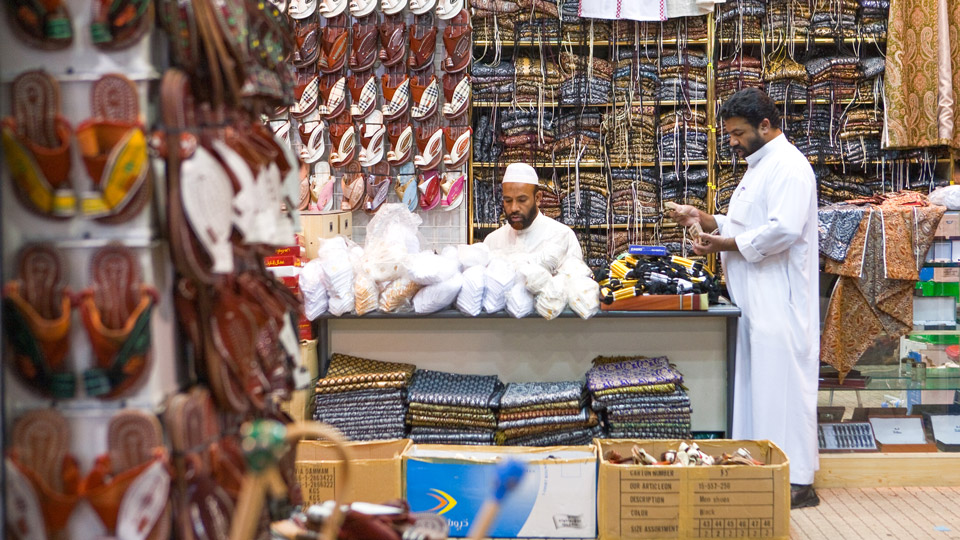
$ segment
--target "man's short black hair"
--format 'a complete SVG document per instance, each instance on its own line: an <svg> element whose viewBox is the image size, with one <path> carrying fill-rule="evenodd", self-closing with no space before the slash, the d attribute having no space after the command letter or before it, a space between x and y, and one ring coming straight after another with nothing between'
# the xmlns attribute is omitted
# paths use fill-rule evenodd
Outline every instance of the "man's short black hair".
<svg viewBox="0 0 960 540"><path fill-rule="evenodd" d="M764 91L754 88L747 88L737 92L723 103L720 112L720 116L722 120L738 117L743 117L753 128L758 128L764 118L769 119L772 127L780 128L780 113L775 103Z"/></svg>

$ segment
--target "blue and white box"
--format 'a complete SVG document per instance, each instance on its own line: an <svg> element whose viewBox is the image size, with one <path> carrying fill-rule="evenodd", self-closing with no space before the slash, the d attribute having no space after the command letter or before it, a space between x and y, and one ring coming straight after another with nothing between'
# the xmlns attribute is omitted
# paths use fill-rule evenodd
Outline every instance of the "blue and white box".
<svg viewBox="0 0 960 540"><path fill-rule="evenodd" d="M525 473L519 485L507 495L500 506L500 513L486 536L492 538L597 538L597 457L595 448L587 446L549 447L545 448L414 445L403 455L405 492L411 511L437 513L448 520L450 537L466 537L485 500L492 495L497 477L497 464L504 459L515 459L525 464Z"/></svg>

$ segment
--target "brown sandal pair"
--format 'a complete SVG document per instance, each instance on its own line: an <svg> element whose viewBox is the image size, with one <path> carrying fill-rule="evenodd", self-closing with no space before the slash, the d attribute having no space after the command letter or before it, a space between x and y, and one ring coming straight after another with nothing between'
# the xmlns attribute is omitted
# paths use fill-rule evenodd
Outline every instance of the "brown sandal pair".
<svg viewBox="0 0 960 540"><path fill-rule="evenodd" d="M64 0L46 0L42 2L22 0L7 0L6 4L8 20L18 38L33 47L46 50L57 50L69 47L73 41L73 30L71 16ZM94 46L106 50L124 49L137 43L152 27L154 19L154 9L151 0L95 0L91 2L93 12L90 27L91 35Z"/></svg>

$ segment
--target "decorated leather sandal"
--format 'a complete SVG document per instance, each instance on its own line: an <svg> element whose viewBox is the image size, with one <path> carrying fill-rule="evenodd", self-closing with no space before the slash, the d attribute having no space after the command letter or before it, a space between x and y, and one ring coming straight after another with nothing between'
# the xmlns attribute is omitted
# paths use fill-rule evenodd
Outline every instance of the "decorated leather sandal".
<svg viewBox="0 0 960 540"><path fill-rule="evenodd" d="M411 28L409 33L410 37L410 56L408 62L408 67L415 71L419 71L433 65L434 55L436 47L436 41L437 29L434 23L434 16L430 13L426 13L429 8L423 14L416 17L415 22Z"/></svg>
<svg viewBox="0 0 960 540"><path fill-rule="evenodd" d="M5 156L14 184L16 195L25 208L38 215L53 218L69 218L76 214L76 196L70 184L70 169L71 165L70 142L72 131L66 120L60 116L60 95L58 82L45 72L40 70L26 72L15 78L10 89L13 116L2 119L2 143Z"/></svg>
<svg viewBox="0 0 960 540"><path fill-rule="evenodd" d="M419 191L417 185L417 179L414 167L412 163L407 163L400 167L397 177L397 183L395 187L395 191L402 204L407 207L408 211L415 212L419 206Z"/></svg>
<svg viewBox="0 0 960 540"><path fill-rule="evenodd" d="M326 26L321 29L320 44L321 50L317 65L322 73L338 73L345 65L349 43L349 28L346 15L341 15L328 19ZM342 0L344 8L347 0Z"/></svg>
<svg viewBox="0 0 960 540"><path fill-rule="evenodd" d="M440 93L439 85L435 75L426 76L426 72L411 79L410 85L412 101L411 114L414 120L424 120L434 115L438 109Z"/></svg>
<svg viewBox="0 0 960 540"><path fill-rule="evenodd" d="M306 210L311 200L310 189L310 166L305 163L301 163L300 168L300 184L299 197L297 203L297 208L301 211Z"/></svg>
<svg viewBox="0 0 960 540"><path fill-rule="evenodd" d="M147 150L147 140L141 125L138 94L135 84L121 74L111 74L101 77L92 87L92 109L95 116L77 127L76 138L86 170L92 181L93 191L83 194L81 208L84 215L112 224L128 221L137 215L149 201L152 193L151 167Z"/></svg>
<svg viewBox="0 0 960 540"><path fill-rule="evenodd" d="M73 41L73 31L70 13L65 1L59 0L43 1L8 0L4 2L6 7L8 23L12 26L14 33L20 40L37 49L50 50L57 50L69 47Z"/></svg>
<svg viewBox="0 0 960 540"><path fill-rule="evenodd" d="M151 345L151 316L157 293L153 288L142 283L140 265L131 251L120 245L109 245L95 252L90 263L91 288L82 292L78 301L83 322L90 340L96 365L83 374L87 395L106 399L119 397L140 382L147 369Z"/></svg>
<svg viewBox="0 0 960 540"><path fill-rule="evenodd" d="M384 155L384 143L386 128L382 120L382 114L378 111L376 111L369 116L360 133L360 143L359 162L362 167L371 167L381 162Z"/></svg>
<svg viewBox="0 0 960 540"><path fill-rule="evenodd" d="M448 24L443 33L443 40L447 55L442 64L443 70L448 73L459 73L465 70L470 63L472 56L471 50L472 36L472 28L470 24L470 16L468 11L464 9L459 12Z"/></svg>
<svg viewBox="0 0 960 540"><path fill-rule="evenodd" d="M406 60L408 44L406 34L406 24L401 16L392 17L388 15L379 26L380 40L382 48L379 53L379 57L383 66L390 67L399 64Z"/></svg>
<svg viewBox="0 0 960 540"><path fill-rule="evenodd" d="M317 10L318 4L318 0L290 0L286 10L287 14L294 20L301 20L311 17Z"/></svg>
<svg viewBox="0 0 960 540"><path fill-rule="evenodd" d="M315 73L300 71L297 76L297 82L294 88L294 96L295 102L290 106L289 113L294 118L303 118L313 113L318 107L320 92L320 77Z"/></svg>
<svg viewBox="0 0 960 540"><path fill-rule="evenodd" d="M351 162L341 180L341 191L342 195L341 204L341 210L352 212L361 208L364 201L365 189L364 177L361 172L359 165Z"/></svg>
<svg viewBox="0 0 960 540"><path fill-rule="evenodd" d="M84 481L83 489L85 497L101 520L110 535L119 538L158 540L170 538L171 528L169 497L171 482L161 426L154 414L127 408L115 414L107 428L108 452L96 459L93 469Z"/></svg>
<svg viewBox="0 0 960 540"><path fill-rule="evenodd" d="M317 62L320 54L320 46L319 42L320 34L319 23L312 19L296 22L294 35L296 47L293 53L292 62L296 68L305 68Z"/></svg>
<svg viewBox="0 0 960 540"><path fill-rule="evenodd" d="M399 13L403 11L407 6L407 0L381 0L381 9L385 15L394 15Z"/></svg>
<svg viewBox="0 0 960 540"><path fill-rule="evenodd" d="M435 169L441 162L443 155L443 129L439 126L434 127L422 126L418 126L415 131L416 139L418 150L418 154L414 159L414 163L418 169L422 170Z"/></svg>
<svg viewBox="0 0 960 540"><path fill-rule="evenodd" d="M299 122L298 131L302 145L300 152L300 157L305 163L310 164L318 162L322 157L326 150L325 135L326 125L318 111L314 111L312 116Z"/></svg>
<svg viewBox="0 0 960 540"><path fill-rule="evenodd" d="M353 38L349 64L350 69L355 72L363 72L372 68L379 57L380 45L378 27L378 16L374 14L360 19L353 24ZM368 0L371 4L375 4L377 0ZM359 0L350 0L354 2Z"/></svg>
<svg viewBox="0 0 960 540"><path fill-rule="evenodd" d="M339 116L347 110L346 89L347 82L346 77L331 74L323 76L320 80L319 90L322 103L318 108L321 114L328 119L332 119Z"/></svg>
<svg viewBox="0 0 960 540"><path fill-rule="evenodd" d="M415 15L422 15L432 10L436 4L437 0L409 0L409 8L411 13Z"/></svg>
<svg viewBox="0 0 960 540"><path fill-rule="evenodd" d="M65 263L54 247L46 244L32 244L24 248L19 255L15 279L4 286L3 321L7 342L10 348L7 357L15 374L32 390L42 395L57 399L69 398L75 396L76 384L75 376L66 365L65 358L70 346L69 339L71 324L71 295L67 283Z"/></svg>
<svg viewBox="0 0 960 540"><path fill-rule="evenodd" d="M333 18L344 14L349 4L349 0L320 0L317 8L321 15L326 18Z"/></svg>
<svg viewBox="0 0 960 540"><path fill-rule="evenodd" d="M454 18L460 11L464 9L464 0L438 0L437 3L436 12L439 19L444 20L448 20Z"/></svg>
<svg viewBox="0 0 960 540"><path fill-rule="evenodd" d="M432 170L422 171L419 175L419 181L418 188L420 192L420 205L422 210L431 210L440 205L442 192L440 186L441 181L437 169L430 169Z"/></svg>
<svg viewBox="0 0 960 540"><path fill-rule="evenodd" d="M335 182L330 172L330 167L328 163L321 161L314 166L314 173L311 179L311 186L312 210L329 211L333 209L333 195Z"/></svg>
<svg viewBox="0 0 960 540"><path fill-rule="evenodd" d="M413 153L413 129L412 125L402 122L387 123L387 134L390 144L390 149L386 155L387 162L392 166L400 166L410 161Z"/></svg>
<svg viewBox="0 0 960 540"><path fill-rule="evenodd" d="M389 174L389 166L385 163L380 163L374 167L371 173L366 176L366 196L363 207L365 213L369 215L374 215L386 201L391 181Z"/></svg>
<svg viewBox="0 0 960 540"><path fill-rule="evenodd" d="M93 14L90 30L93 44L97 47L104 50L115 50L127 48L138 42L152 28L154 20L154 8L152 0L94 0L92 4Z"/></svg>
<svg viewBox="0 0 960 540"><path fill-rule="evenodd" d="M448 153L443 160L446 167L451 168L456 168L466 162L469 157L472 137L472 128L468 127L461 127L451 126L444 128L444 136Z"/></svg>
<svg viewBox="0 0 960 540"><path fill-rule="evenodd" d="M469 76L465 74L458 75L454 74L447 74L443 76L443 89L445 100L442 111L445 118L453 120L461 117L468 111L471 93L471 84Z"/></svg>
<svg viewBox="0 0 960 540"><path fill-rule="evenodd" d="M342 167L354 161L357 153L356 148L355 126L351 123L335 123L330 125L331 142L332 148L329 159L331 166L337 168Z"/></svg>
<svg viewBox="0 0 960 540"><path fill-rule="evenodd" d="M382 75L384 102L382 110L385 121L389 121L394 120L405 114L408 110L410 105L410 78L405 74L395 74L387 73ZM389 83L396 82L394 78L401 78L394 87Z"/></svg>
<svg viewBox="0 0 960 540"><path fill-rule="evenodd" d="M369 76L361 76L354 74L349 77L347 85L351 94L351 115L355 121L362 120L376 110L376 106L379 87L376 75L370 72Z"/></svg>
<svg viewBox="0 0 960 540"><path fill-rule="evenodd" d="M448 171L443 175L443 181L440 186L442 191L441 202L441 209L445 211L453 210L460 206L463 200L464 191L466 180L466 175L464 171L456 170Z"/></svg>
<svg viewBox="0 0 960 540"><path fill-rule="evenodd" d="M350 12L354 17L361 18L373 13L377 6L378 2L377 0L350 0L349 7Z"/></svg>
<svg viewBox="0 0 960 540"><path fill-rule="evenodd" d="M6 530L18 540L31 540L61 537L71 515L80 500L80 476L76 460L68 452L70 445L70 429L65 419L55 409L30 411L19 418L13 428L11 443L5 463Z"/></svg>

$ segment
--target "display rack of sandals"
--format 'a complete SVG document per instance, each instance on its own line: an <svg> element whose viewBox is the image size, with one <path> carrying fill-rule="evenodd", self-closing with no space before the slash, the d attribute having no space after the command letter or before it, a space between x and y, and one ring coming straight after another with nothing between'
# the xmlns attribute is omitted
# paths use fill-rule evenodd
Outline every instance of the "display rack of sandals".
<svg viewBox="0 0 960 540"><path fill-rule="evenodd" d="M782 126L788 138L809 158L816 174L821 204L871 196L876 193L906 189L928 190L950 180L950 155L943 149L884 150L881 143L884 130L884 74L889 0L845 0L840 2L823 0L735 0L718 7L716 16L717 108L734 92L744 87L763 87L782 107ZM724 213L746 164L732 159L727 137L717 122L718 181L716 209Z"/></svg>
<svg viewBox="0 0 960 540"><path fill-rule="evenodd" d="M684 231L663 216L662 205L668 201L683 202L707 209L712 173L709 128L713 123L708 72L713 40L709 16L680 18L650 23L579 18L576 0L500 2L474 1L474 90L473 113L475 137L470 240L477 241L504 222L501 212L500 178L507 164L520 160L538 167L545 192L541 207L543 213L575 228L589 266L601 267L632 243L663 243L674 252L684 253Z"/></svg>
<svg viewBox="0 0 960 540"><path fill-rule="evenodd" d="M466 211L460 206L467 189L467 165L473 135L468 121L471 26L469 14L460 2L425 0L384 0L382 7L377 0L339 1L293 0L288 7L296 43L291 63L295 71L294 103L286 117L275 117L277 129L287 129L299 135L292 142L304 161L304 195L299 204L307 213L337 210L356 212L353 223L355 240L361 241L366 224L385 202L400 202L423 217L425 230L451 226L457 234L435 235L427 240L462 241Z"/></svg>

